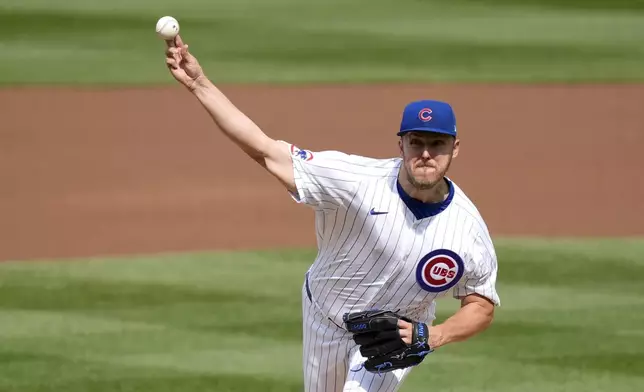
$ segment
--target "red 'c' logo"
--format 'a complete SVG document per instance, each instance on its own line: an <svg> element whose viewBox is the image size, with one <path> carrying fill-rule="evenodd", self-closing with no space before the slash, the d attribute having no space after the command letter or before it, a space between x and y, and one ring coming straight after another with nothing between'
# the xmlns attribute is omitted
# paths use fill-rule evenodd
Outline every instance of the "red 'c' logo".
<svg viewBox="0 0 644 392"><path fill-rule="evenodd" d="M432 115L432 110L428 108L424 108L419 111L418 116L421 121L426 122L430 121L432 118L431 113Z"/></svg>

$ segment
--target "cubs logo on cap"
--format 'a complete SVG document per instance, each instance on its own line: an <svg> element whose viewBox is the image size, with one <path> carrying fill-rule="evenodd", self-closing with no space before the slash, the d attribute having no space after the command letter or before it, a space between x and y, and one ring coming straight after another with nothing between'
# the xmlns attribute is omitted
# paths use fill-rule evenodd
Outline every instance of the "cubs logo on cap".
<svg viewBox="0 0 644 392"><path fill-rule="evenodd" d="M424 290L435 293L445 291L456 285L461 278L464 272L464 264L462 258L456 253L447 249L439 249L431 252L424 256L419 262L416 269L416 278L417 282Z"/></svg>
<svg viewBox="0 0 644 392"><path fill-rule="evenodd" d="M455 114L450 104L441 101L431 100L422 100L409 103L404 109L399 131L396 135L401 136L405 133L413 131L420 132L432 132L446 134L453 136L457 136Z"/></svg>
<svg viewBox="0 0 644 392"><path fill-rule="evenodd" d="M419 119L424 122L427 122L431 120L432 119L431 115L432 111L430 108L424 108L422 109L421 109L418 115Z"/></svg>

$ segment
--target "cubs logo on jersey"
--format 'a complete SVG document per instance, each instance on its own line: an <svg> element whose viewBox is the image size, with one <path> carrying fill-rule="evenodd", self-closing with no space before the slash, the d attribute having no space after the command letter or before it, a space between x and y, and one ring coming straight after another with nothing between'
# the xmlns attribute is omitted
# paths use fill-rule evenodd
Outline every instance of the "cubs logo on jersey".
<svg viewBox="0 0 644 392"><path fill-rule="evenodd" d="M456 253L447 249L437 249L424 256L419 262L416 269L416 278L417 282L424 290L435 293L445 291L457 284L464 272L464 264L462 258Z"/></svg>

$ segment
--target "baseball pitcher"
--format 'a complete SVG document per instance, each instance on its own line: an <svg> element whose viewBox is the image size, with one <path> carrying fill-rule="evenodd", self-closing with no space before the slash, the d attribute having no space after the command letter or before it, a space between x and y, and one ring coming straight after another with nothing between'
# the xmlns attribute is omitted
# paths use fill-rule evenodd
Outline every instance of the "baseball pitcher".
<svg viewBox="0 0 644 392"><path fill-rule="evenodd" d="M492 323L495 307L501 303L496 290L497 262L495 250L485 223L475 206L455 182L446 175L452 161L460 153L454 113L450 105L442 101L424 100L411 102L403 110L398 136L400 156L387 159L377 159L332 151L312 151L287 142L271 139L250 119L233 105L208 78L178 35L173 41L167 41L166 62L171 74L193 94L225 135L280 182L295 202L310 207L315 214L318 254L305 276L302 287L304 390L310 392L349 391L397 391L410 371L446 344L463 341L485 330ZM450 294L461 302L459 310L442 323L434 325L436 299Z"/></svg>

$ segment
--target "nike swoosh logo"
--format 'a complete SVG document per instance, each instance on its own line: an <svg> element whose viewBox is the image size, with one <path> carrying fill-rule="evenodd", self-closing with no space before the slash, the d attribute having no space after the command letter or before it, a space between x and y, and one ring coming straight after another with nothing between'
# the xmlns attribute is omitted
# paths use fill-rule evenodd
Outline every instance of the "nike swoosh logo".
<svg viewBox="0 0 644 392"><path fill-rule="evenodd" d="M375 208L372 208L369 212L370 215L379 215L386 214L389 212L379 212L375 211Z"/></svg>

